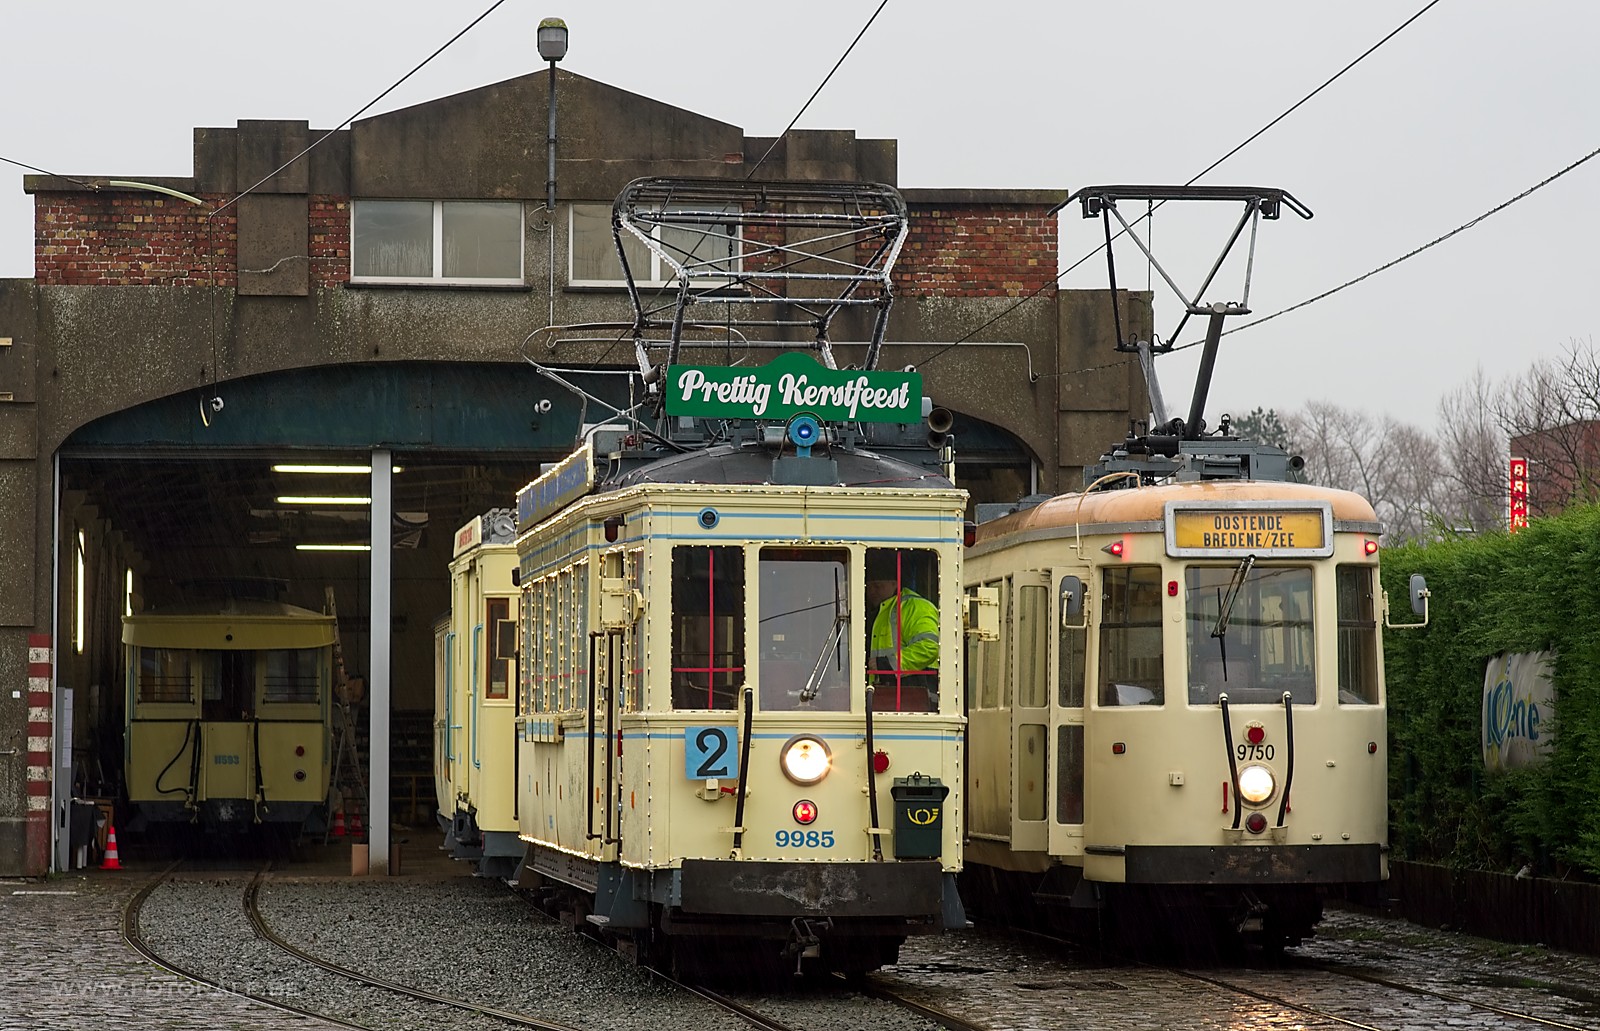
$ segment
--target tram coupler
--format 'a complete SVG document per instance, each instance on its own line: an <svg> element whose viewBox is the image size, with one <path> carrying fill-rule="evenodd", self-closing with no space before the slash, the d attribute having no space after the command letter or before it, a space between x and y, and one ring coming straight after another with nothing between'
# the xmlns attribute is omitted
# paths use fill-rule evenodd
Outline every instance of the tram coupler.
<svg viewBox="0 0 1600 1031"><path fill-rule="evenodd" d="M1263 931L1269 907L1252 892L1246 890L1241 897L1241 912L1235 923L1237 931L1242 934L1257 934Z"/></svg>
<svg viewBox="0 0 1600 1031"><path fill-rule="evenodd" d="M795 974L801 973L801 965L804 959L814 959L820 956L821 938L812 928L811 921L806 918L796 917L791 922L791 931L783 952L785 956L793 955L796 962ZM831 918L823 918L821 924L824 929L831 931L833 926Z"/></svg>

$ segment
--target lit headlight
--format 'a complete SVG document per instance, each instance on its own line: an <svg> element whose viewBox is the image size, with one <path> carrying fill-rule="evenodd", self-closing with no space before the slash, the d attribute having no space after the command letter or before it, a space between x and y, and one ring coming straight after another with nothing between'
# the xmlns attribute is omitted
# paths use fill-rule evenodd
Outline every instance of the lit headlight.
<svg viewBox="0 0 1600 1031"><path fill-rule="evenodd" d="M1260 804L1271 798L1275 790L1275 777L1269 769L1260 765L1249 765L1240 770L1238 783L1240 794L1244 801L1254 804Z"/></svg>
<svg viewBox="0 0 1600 1031"><path fill-rule="evenodd" d="M831 767L831 754L826 744L819 738L802 735L790 739L784 746L780 754L780 761L784 774L795 783L805 785L817 783L826 776Z"/></svg>

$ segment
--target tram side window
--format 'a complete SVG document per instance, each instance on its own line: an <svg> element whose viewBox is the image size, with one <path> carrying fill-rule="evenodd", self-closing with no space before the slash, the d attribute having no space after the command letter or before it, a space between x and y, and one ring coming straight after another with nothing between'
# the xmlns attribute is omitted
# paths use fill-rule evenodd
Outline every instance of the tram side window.
<svg viewBox="0 0 1600 1031"><path fill-rule="evenodd" d="M744 555L738 546L684 546L673 549L671 578L673 625L671 686L674 709L735 709L738 704L738 689L745 680L744 636L745 606Z"/></svg>
<svg viewBox="0 0 1600 1031"><path fill-rule="evenodd" d="M184 650L157 648L139 648L138 700L142 703L192 703L193 697L190 669L190 652Z"/></svg>
<svg viewBox="0 0 1600 1031"><path fill-rule="evenodd" d="M589 704L588 604L589 578L589 562L579 562L574 568L573 575L572 616L570 621L573 664L573 686L575 707L580 710L586 710Z"/></svg>
<svg viewBox="0 0 1600 1031"><path fill-rule="evenodd" d="M940 615L937 605L939 582L938 554L928 549L868 548L865 555L864 626L869 684L874 688L874 708L880 711L933 712L939 709L940 673Z"/></svg>
<svg viewBox="0 0 1600 1031"><path fill-rule="evenodd" d="M762 548L758 568L758 635L760 703L763 710L847 711L850 707L851 646L849 600L849 553L842 549L788 548Z"/></svg>
<svg viewBox="0 0 1600 1031"><path fill-rule="evenodd" d="M505 700L508 696L512 657L499 655L501 626L509 619L510 599L505 597L486 598L485 624L490 642L485 672L485 698Z"/></svg>
<svg viewBox="0 0 1600 1031"><path fill-rule="evenodd" d="M1372 567L1341 564L1336 571L1337 618L1338 699L1341 704L1377 704L1379 700L1379 679L1377 669L1377 637Z"/></svg>
<svg viewBox="0 0 1600 1031"><path fill-rule="evenodd" d="M1018 590L1016 618L1017 634L1017 664L1016 703L1018 707L1043 707L1048 705L1048 616L1051 610L1047 588L1041 585L1024 585Z"/></svg>
<svg viewBox="0 0 1600 1031"><path fill-rule="evenodd" d="M1010 644L1007 621L1009 606L1008 580L993 580L982 585L997 591L1000 603L998 621L1001 628L999 639L992 641L982 641L973 637L976 644L969 668L969 677L975 682L968 706L975 709L996 709L1001 707L1001 686L1008 674L1008 653Z"/></svg>
<svg viewBox="0 0 1600 1031"><path fill-rule="evenodd" d="M646 606L641 607L631 627L624 636L622 662L622 677L624 689L624 711L631 712L641 710L644 704L642 691L643 669L642 661ZM643 593L644 587L644 551L636 548L625 555L625 576L629 589Z"/></svg>
<svg viewBox="0 0 1600 1031"><path fill-rule="evenodd" d="M268 703L317 703L320 697L321 671L318 659L322 652L318 649L296 649L292 650L272 650L265 653L266 669L263 700Z"/></svg>
<svg viewBox="0 0 1600 1031"><path fill-rule="evenodd" d="M1152 564L1108 568L1104 571L1101 611L1101 632L1099 702L1100 706L1164 705L1162 633L1161 568Z"/></svg>

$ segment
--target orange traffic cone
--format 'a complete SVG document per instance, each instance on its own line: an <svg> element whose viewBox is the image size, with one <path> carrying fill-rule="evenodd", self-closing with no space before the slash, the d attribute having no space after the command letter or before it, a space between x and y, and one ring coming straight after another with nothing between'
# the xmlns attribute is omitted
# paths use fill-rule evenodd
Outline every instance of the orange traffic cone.
<svg viewBox="0 0 1600 1031"><path fill-rule="evenodd" d="M358 809L352 811L351 816L350 830L352 835L359 836L364 833L364 828L360 810Z"/></svg>
<svg viewBox="0 0 1600 1031"><path fill-rule="evenodd" d="M347 832L344 812L341 808L334 813L331 834L335 837L345 837Z"/></svg>
<svg viewBox="0 0 1600 1031"><path fill-rule="evenodd" d="M108 835L107 846L101 868L103 870L121 870L120 866L117 841L114 825L108 827Z"/></svg>

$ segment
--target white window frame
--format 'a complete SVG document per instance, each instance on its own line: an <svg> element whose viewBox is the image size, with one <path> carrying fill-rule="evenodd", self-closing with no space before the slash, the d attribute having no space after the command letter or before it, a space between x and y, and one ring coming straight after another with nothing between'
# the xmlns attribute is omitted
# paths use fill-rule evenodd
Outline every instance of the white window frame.
<svg viewBox="0 0 1600 1031"><path fill-rule="evenodd" d="M433 275L428 277L390 276L359 276L354 273L358 246L356 235L356 209L361 203L397 200L422 200L422 198L365 198L352 200L350 220L350 283L367 285L424 285L479 286L525 286L526 260L525 209L522 202L493 199L472 199L432 200L432 239ZM459 201L473 203L515 204L518 209L518 273L516 277L444 277L442 271L444 258L443 231L444 205Z"/></svg>
<svg viewBox="0 0 1600 1031"><path fill-rule="evenodd" d="M608 213L606 221L609 228L611 204L600 202L575 202L568 206L567 285L574 287L624 289L628 283L619 270L617 279L579 279L575 277L573 244L576 238L575 221L579 207L603 207ZM669 279L661 278L663 260L652 251L650 251L652 278L635 278L637 287L664 288L676 284L676 277ZM715 289L727 284L731 280L722 278L697 281L694 289ZM742 247L735 247L735 272L742 271ZM736 227L734 239L736 243L742 242L742 227Z"/></svg>

